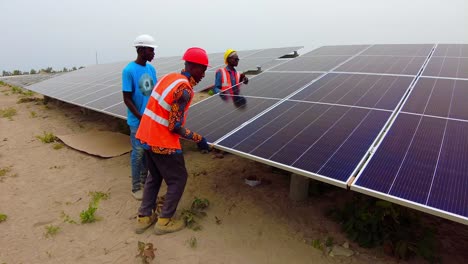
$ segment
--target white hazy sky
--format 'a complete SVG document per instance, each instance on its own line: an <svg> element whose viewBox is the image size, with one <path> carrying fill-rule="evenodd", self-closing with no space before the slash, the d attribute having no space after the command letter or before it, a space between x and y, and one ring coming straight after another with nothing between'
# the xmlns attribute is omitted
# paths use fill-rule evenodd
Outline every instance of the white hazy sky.
<svg viewBox="0 0 468 264"><path fill-rule="evenodd" d="M147 33L154 36L159 47L156 51L157 56L181 55L189 46L201 46L211 53L223 51L227 48L242 49L266 48L298 45L311 48L323 45L346 44L409 43L468 43L468 0L462 0L263 0L241 0L233 1L211 0L49 0L0 0L0 71L19 69L25 71L51 66L55 69L76 66L84 66L95 63L95 55L97 51L99 63L134 60L136 52L131 46L136 35Z"/></svg>

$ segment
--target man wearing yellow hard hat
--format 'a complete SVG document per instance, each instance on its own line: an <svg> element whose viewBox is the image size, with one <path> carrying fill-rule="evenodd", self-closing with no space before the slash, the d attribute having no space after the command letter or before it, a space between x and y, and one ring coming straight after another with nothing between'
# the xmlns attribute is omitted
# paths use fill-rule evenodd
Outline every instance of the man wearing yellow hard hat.
<svg viewBox="0 0 468 264"><path fill-rule="evenodd" d="M245 98L239 96L239 87L240 83L248 84L248 79L243 73L241 74L236 71L235 67L237 67L239 62L239 58L237 52L232 49L228 49L224 55L224 61L227 66L216 71L215 80L213 91L215 93L220 93L221 99L226 100L232 97L235 104L244 104Z"/></svg>

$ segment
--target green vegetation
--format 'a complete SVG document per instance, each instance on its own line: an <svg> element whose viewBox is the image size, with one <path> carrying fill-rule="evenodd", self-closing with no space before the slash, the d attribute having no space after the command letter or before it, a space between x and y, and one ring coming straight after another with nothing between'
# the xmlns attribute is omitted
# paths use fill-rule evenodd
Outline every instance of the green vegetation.
<svg viewBox="0 0 468 264"><path fill-rule="evenodd" d="M137 246L138 248L138 253L136 257L141 259L142 263L144 264L148 264L155 258L155 254L154 252L158 249L154 248L154 247L152 243L147 243L139 241L138 242Z"/></svg>
<svg viewBox="0 0 468 264"><path fill-rule="evenodd" d="M6 214L0 213L0 223L6 221L8 217L7 216Z"/></svg>
<svg viewBox="0 0 468 264"><path fill-rule="evenodd" d="M56 141L57 139L57 137L51 132L46 132L44 131L42 136L36 136L37 140L38 139L43 143L51 143Z"/></svg>
<svg viewBox="0 0 468 264"><path fill-rule="evenodd" d="M61 216L63 220L63 222L72 224L76 224L76 221L75 221L68 215L63 211L61 212Z"/></svg>
<svg viewBox="0 0 468 264"><path fill-rule="evenodd" d="M63 148L65 146L61 143L56 143L53 145L53 149L58 150Z"/></svg>
<svg viewBox="0 0 468 264"><path fill-rule="evenodd" d="M378 246L384 246L384 250L389 254L391 254L400 259L406 259L413 255L418 255L431 262L438 262L439 258L437 255L437 242L435 239L435 231L428 228L421 222L417 213L411 209L399 206L386 201L379 200L361 195L355 195L353 200L345 205L341 208L335 208L328 213L330 217L340 223L349 238L357 242L360 246L370 248Z"/></svg>
<svg viewBox="0 0 468 264"><path fill-rule="evenodd" d="M188 241L187 239L187 243L190 247L191 248L193 249L197 247L197 238L195 237L191 237Z"/></svg>
<svg viewBox="0 0 468 264"><path fill-rule="evenodd" d="M0 168L0 177L2 177L6 175L7 173L11 171L11 165L10 167L6 167Z"/></svg>
<svg viewBox="0 0 468 264"><path fill-rule="evenodd" d="M59 226L49 225L45 227L45 231L46 230L44 235L46 236L44 237L50 237L54 236L60 231L60 227Z"/></svg>
<svg viewBox="0 0 468 264"><path fill-rule="evenodd" d="M197 219L204 217L208 214L203 211L208 208L210 203L208 199L203 199L196 197L192 203L191 208L190 210L183 210L181 214L182 219L184 220L188 228L193 229L191 230L197 231L202 229L202 227L197 221Z"/></svg>
<svg viewBox="0 0 468 264"><path fill-rule="evenodd" d="M88 208L87 210L83 210L80 214L81 223L91 223L96 221L99 219L95 216L95 212L96 212L98 208L89 204Z"/></svg>
<svg viewBox="0 0 468 264"><path fill-rule="evenodd" d="M96 192L89 192L90 197L91 195L91 200L88 206L88 210L83 210L80 214L81 223L91 223L96 221L100 219L95 216L95 212L97 211L100 200L106 200L110 197L110 193Z"/></svg>
<svg viewBox="0 0 468 264"><path fill-rule="evenodd" d="M35 111L31 111L30 113L30 117L32 118L36 118L37 117L37 113Z"/></svg>
<svg viewBox="0 0 468 264"><path fill-rule="evenodd" d="M17 113L16 109L12 107L10 107L6 108L0 109L0 116L4 118L8 118L9 120L13 120L13 118L12 117L17 114Z"/></svg>

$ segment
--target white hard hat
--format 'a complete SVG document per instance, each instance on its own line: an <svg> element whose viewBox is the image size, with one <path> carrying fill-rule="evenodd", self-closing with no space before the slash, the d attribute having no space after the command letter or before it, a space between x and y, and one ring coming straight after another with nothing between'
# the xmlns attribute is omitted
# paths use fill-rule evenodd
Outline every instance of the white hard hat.
<svg viewBox="0 0 468 264"><path fill-rule="evenodd" d="M155 44L154 38L149 35L144 34L137 37L134 41L134 47L148 47L155 48L159 47Z"/></svg>

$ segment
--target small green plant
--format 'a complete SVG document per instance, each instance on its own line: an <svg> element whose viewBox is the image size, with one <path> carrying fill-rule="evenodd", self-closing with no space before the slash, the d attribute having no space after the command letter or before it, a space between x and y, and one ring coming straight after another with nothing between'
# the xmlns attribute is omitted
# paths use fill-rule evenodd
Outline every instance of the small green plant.
<svg viewBox="0 0 468 264"><path fill-rule="evenodd" d="M80 214L81 223L91 223L96 221L100 219L99 218L95 216L95 212L97 211L99 203L102 200L106 200L110 197L110 193L96 192L89 192L89 196L91 196L91 200L88 206L88 210L83 210Z"/></svg>
<svg viewBox="0 0 468 264"><path fill-rule="evenodd" d="M437 255L437 244L435 239L434 230L431 230L422 224L417 214L411 209L396 205L389 202L375 199L360 195L355 195L353 201L348 203L340 209L334 209L329 212L329 216L340 223L349 238L357 242L360 246L368 248L385 245L387 252L400 259L406 259L413 255L419 255L427 260L431 262L436 262L440 259Z"/></svg>
<svg viewBox="0 0 468 264"><path fill-rule="evenodd" d="M60 227L59 226L49 225L45 227L45 231L46 230L44 235L46 236L44 237L50 237L54 236L60 231Z"/></svg>
<svg viewBox="0 0 468 264"><path fill-rule="evenodd" d="M196 197L192 203L191 208L193 210L201 211L206 209L209 205L210 204L208 199L203 199Z"/></svg>
<svg viewBox="0 0 468 264"><path fill-rule="evenodd" d="M30 97L33 95L23 95L18 99L17 104L33 102L41 102L42 100L42 99L34 97Z"/></svg>
<svg viewBox="0 0 468 264"><path fill-rule="evenodd" d="M320 239L314 239L311 244L313 248L314 247L316 249L323 250L323 245Z"/></svg>
<svg viewBox="0 0 468 264"><path fill-rule="evenodd" d="M137 246L138 248L138 253L136 257L141 259L142 263L144 264L148 264L155 258L155 254L154 252L158 249L154 248L154 247L152 243L147 243L139 241L138 242Z"/></svg>
<svg viewBox="0 0 468 264"><path fill-rule="evenodd" d="M94 222L99 219L95 216L95 213L98 208L93 206L90 203L87 210L83 210L80 214L81 223L90 223Z"/></svg>
<svg viewBox="0 0 468 264"><path fill-rule="evenodd" d="M24 92L23 89L20 88L20 87L9 85L11 89L11 92L14 94L22 94Z"/></svg>
<svg viewBox="0 0 468 264"><path fill-rule="evenodd" d="M63 148L65 146L61 143L54 143L53 148L53 149L58 150Z"/></svg>
<svg viewBox="0 0 468 264"><path fill-rule="evenodd" d="M191 229L195 231L201 230L202 226L197 222L197 218L201 218L206 216L207 214L203 211L210 206L208 205L210 204L208 199L203 199L196 197L192 203L191 208L190 210L183 210L181 214L182 220L183 218L187 226Z"/></svg>
<svg viewBox="0 0 468 264"><path fill-rule="evenodd" d="M0 109L0 116L4 118L8 118L9 120L13 120L13 116L17 114L17 113L16 109L12 107L10 107L6 108Z"/></svg>
<svg viewBox="0 0 468 264"><path fill-rule="evenodd" d="M191 238L186 241L186 243L191 247L189 248L195 249L197 246L197 238L195 237L191 237Z"/></svg>
<svg viewBox="0 0 468 264"><path fill-rule="evenodd" d="M76 221L75 221L68 215L63 211L61 212L61 216L63 220L63 222L72 224L76 224Z"/></svg>
<svg viewBox="0 0 468 264"><path fill-rule="evenodd" d="M11 166L7 167L0 168L0 177L6 176L7 173L11 171Z"/></svg>
<svg viewBox="0 0 468 264"><path fill-rule="evenodd" d="M38 139L43 143L51 143L56 141L57 139L57 137L51 132L46 132L44 131L42 136L38 135L35 137Z"/></svg>
<svg viewBox="0 0 468 264"><path fill-rule="evenodd" d="M6 214L0 213L0 223L6 221L8 217L7 216Z"/></svg>
<svg viewBox="0 0 468 264"><path fill-rule="evenodd" d="M96 192L89 192L89 196L91 196L91 203L97 206L101 199L102 200L106 200L110 198L110 193L108 192L106 193L98 191L94 191Z"/></svg>
<svg viewBox="0 0 468 264"><path fill-rule="evenodd" d="M37 117L37 113L35 111L31 111L30 113L30 117L32 118L36 118Z"/></svg>

